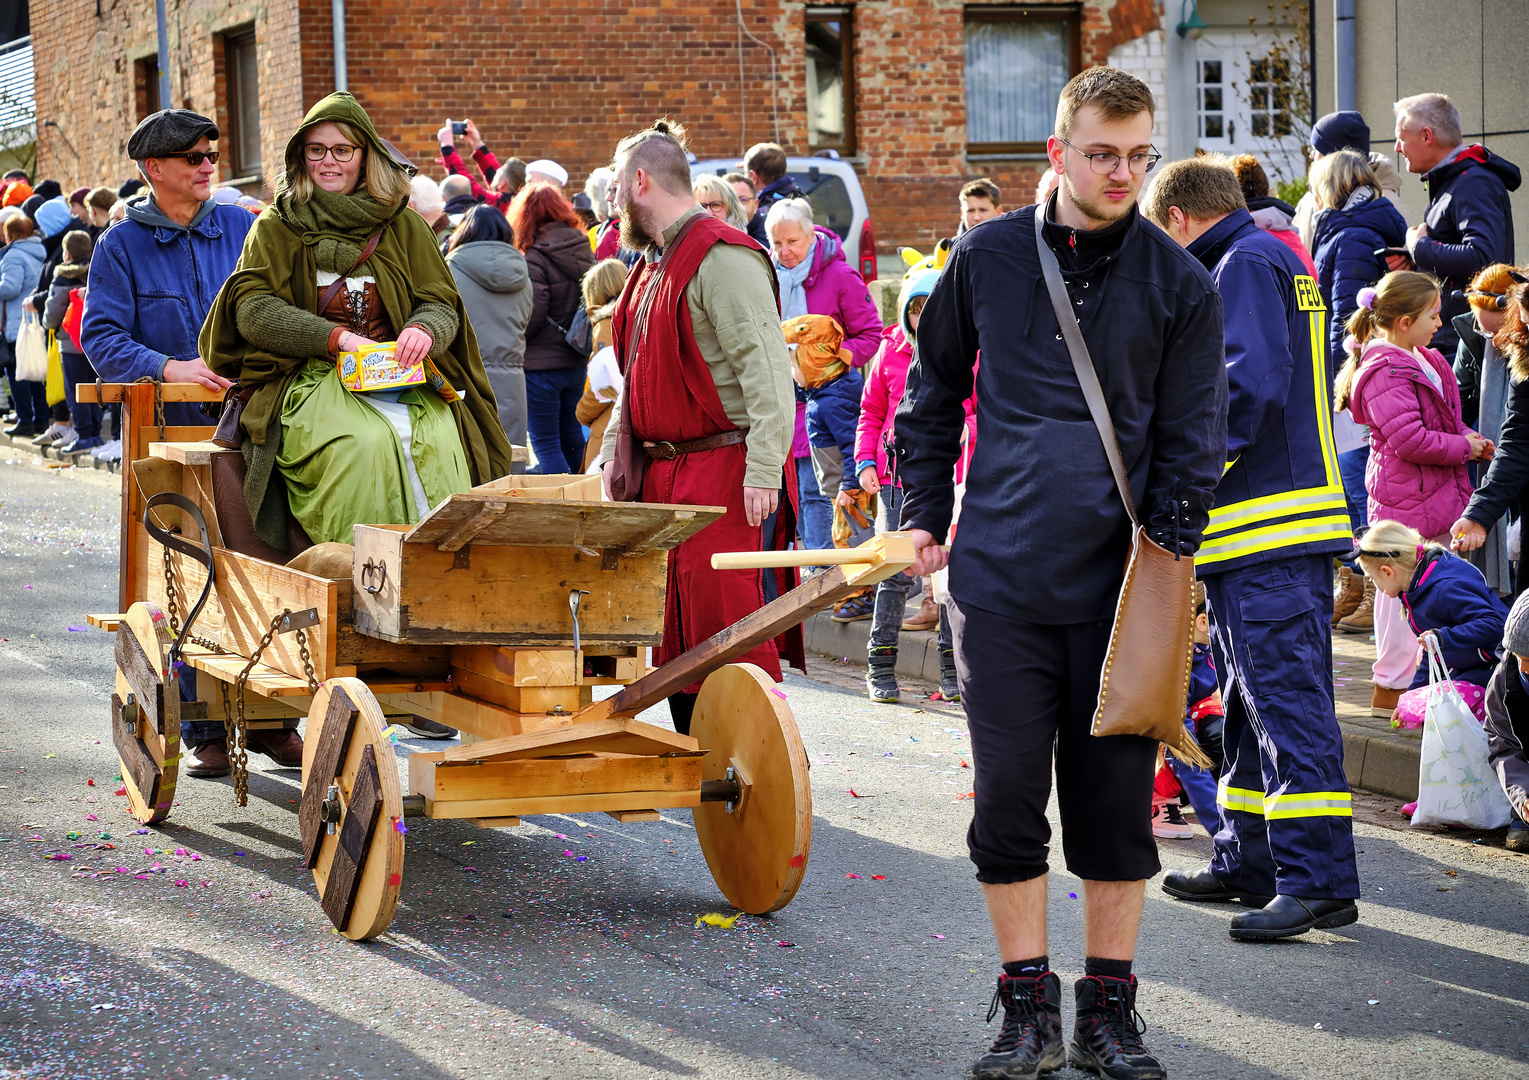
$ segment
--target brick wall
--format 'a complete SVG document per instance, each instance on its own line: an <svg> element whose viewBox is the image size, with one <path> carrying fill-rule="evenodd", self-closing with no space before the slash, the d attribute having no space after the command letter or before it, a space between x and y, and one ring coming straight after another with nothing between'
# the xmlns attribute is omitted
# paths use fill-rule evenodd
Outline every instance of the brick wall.
<svg viewBox="0 0 1529 1080"><path fill-rule="evenodd" d="M411 0L357 0L347 17L348 81L384 135L435 177L435 131L448 118L473 117L496 154L556 158L577 182L608 159L619 138L668 113L691 130L693 151L703 158L733 156L756 141L777 139L792 153L806 153L803 4L797 0L742 0L744 25L764 46L743 39L741 88L739 33L733 0L572 0L515 7L512 17L499 5L441 5L427 11ZM963 181L984 174L999 182L1009 206L1029 202L1044 159L973 161L966 157L963 9L993 0L862 0L854 5L856 158L883 253L905 243L924 249L956 227L956 194ZM119 182L132 172L123 149L136 118L132 61L154 53L153 0L108 0L103 19L94 17L95 0L51 0L33 13L39 119L57 116L60 129L42 128L38 169L71 183ZM275 178L285 142L308 107L334 87L330 8L328 0L169 0L173 101L224 120L219 33L255 23L261 64L262 144L267 182ZM1081 7L1081 63L1104 63L1111 52L1160 26L1157 0L1097 0Z"/></svg>

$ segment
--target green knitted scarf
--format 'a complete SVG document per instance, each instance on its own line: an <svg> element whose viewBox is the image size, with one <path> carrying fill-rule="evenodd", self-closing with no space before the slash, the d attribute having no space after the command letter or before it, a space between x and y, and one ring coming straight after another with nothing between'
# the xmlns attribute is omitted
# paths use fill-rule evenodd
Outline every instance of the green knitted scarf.
<svg viewBox="0 0 1529 1080"><path fill-rule="evenodd" d="M363 189L349 195L339 195L316 189L306 202L297 202L288 194L278 196L275 208L279 217L302 235L302 243L313 250L317 270L345 275L352 270L361 256L368 238L382 228L406 207L406 202L391 206L381 203Z"/></svg>

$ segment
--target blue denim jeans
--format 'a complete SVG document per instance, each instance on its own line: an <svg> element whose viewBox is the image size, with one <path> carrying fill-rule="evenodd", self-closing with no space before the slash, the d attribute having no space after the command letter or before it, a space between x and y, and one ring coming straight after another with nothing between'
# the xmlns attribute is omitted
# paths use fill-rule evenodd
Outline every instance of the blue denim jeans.
<svg viewBox="0 0 1529 1080"><path fill-rule="evenodd" d="M918 585L919 579L900 572L877 584L868 649L893 648L897 646L908 595ZM882 486L878 493L878 511L876 530L878 534L899 528L903 494L900 487ZM951 650L951 630L945 608L941 603L937 639L940 650Z"/></svg>
<svg viewBox="0 0 1529 1080"><path fill-rule="evenodd" d="M822 550L832 547L832 502L819 491L811 457L795 458L799 489L800 515L798 530L802 546L806 550Z"/></svg>
<svg viewBox="0 0 1529 1080"><path fill-rule="evenodd" d="M536 472L543 475L577 473L582 462L585 443L582 426L576 418L576 406L582 395L586 377L585 368L574 368L524 372L527 421L530 442L537 460Z"/></svg>

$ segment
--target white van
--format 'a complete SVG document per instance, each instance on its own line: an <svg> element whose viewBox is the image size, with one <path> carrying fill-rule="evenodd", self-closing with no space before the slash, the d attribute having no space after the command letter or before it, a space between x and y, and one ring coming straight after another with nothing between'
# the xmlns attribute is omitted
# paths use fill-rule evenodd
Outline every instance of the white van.
<svg viewBox="0 0 1529 1080"><path fill-rule="evenodd" d="M843 244L846 256L867 283L876 278L876 244L868 207L855 169L831 151L823 151L819 157L787 157L787 171L812 204L815 223L835 231ZM744 172L741 161L734 159L712 159L691 163L692 179L709 172L723 177L730 172Z"/></svg>

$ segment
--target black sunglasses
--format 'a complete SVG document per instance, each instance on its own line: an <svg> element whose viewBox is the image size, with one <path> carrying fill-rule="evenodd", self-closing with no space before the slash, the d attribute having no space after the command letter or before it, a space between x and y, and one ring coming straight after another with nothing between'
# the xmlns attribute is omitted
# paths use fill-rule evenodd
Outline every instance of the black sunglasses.
<svg viewBox="0 0 1529 1080"><path fill-rule="evenodd" d="M188 164L194 168L200 167L204 160L213 164L217 164L220 155L218 151L190 151L190 152L162 154L157 156L165 158L178 158L186 160Z"/></svg>

